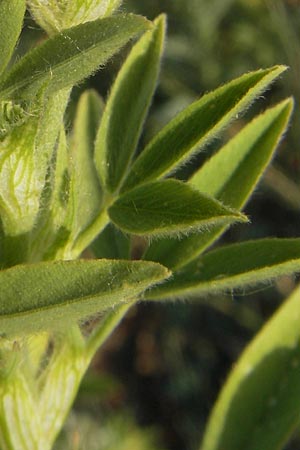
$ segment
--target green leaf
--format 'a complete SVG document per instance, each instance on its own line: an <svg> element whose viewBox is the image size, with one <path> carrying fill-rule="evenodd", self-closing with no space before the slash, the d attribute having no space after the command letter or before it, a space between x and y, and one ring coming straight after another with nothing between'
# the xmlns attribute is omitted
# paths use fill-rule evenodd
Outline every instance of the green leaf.
<svg viewBox="0 0 300 450"><path fill-rule="evenodd" d="M66 136L64 126L62 124L58 140L52 169L46 182L41 196L39 216L34 229L31 234L31 244L30 246L32 255L36 255L33 260L41 260L56 259L55 256L57 249L64 247L69 239L71 231L71 212L68 206L70 193L69 164L69 159Z"/></svg>
<svg viewBox="0 0 300 450"><path fill-rule="evenodd" d="M152 290L147 294L147 298L155 299L181 297L193 297L221 292L230 291L234 289L244 289L247 287L269 282L276 277L284 275L288 275L296 272L300 272L300 239L262 239L225 246L212 251L202 256L197 262L193 268L188 267L184 271L175 274L171 280Z"/></svg>
<svg viewBox="0 0 300 450"><path fill-rule="evenodd" d="M293 105L293 100L287 99L256 118L245 127L198 170L189 182L202 192L215 197L225 204L237 209L241 209L250 197L272 157L280 139L287 128ZM205 233L183 237L180 241L172 237L151 243L149 248L144 257L146 259L160 262L164 265L174 270L179 268L193 260L224 232L225 227L217 225Z"/></svg>
<svg viewBox="0 0 300 450"><path fill-rule="evenodd" d="M74 241L78 234L88 226L98 214L102 203L102 193L93 160L94 143L103 107L102 101L95 91L86 91L80 98L75 119L73 135L71 140L70 157L70 192L72 213L72 238Z"/></svg>
<svg viewBox="0 0 300 450"><path fill-rule="evenodd" d="M242 208L254 189L264 170L268 165L277 146L283 134L286 130L293 107L293 99L287 99L270 109L256 118L231 140L199 170L194 175L189 182L201 191L213 196L235 208Z"/></svg>
<svg viewBox="0 0 300 450"><path fill-rule="evenodd" d="M112 88L101 123L95 147L95 158L97 169L103 184L108 191L117 191L128 169L135 151L149 107L157 81L165 31L165 16L160 16L154 23L153 29L144 34L131 51L126 61L122 67Z"/></svg>
<svg viewBox="0 0 300 450"><path fill-rule="evenodd" d="M54 232L58 230L61 226L65 225L70 227L71 220L70 215L70 209L68 206L70 199L70 188L69 159L67 138L64 125L62 125L58 141L55 157L55 169L53 170L51 184L51 192L49 206L46 213L46 222L52 223ZM44 226L46 226L45 222Z"/></svg>
<svg viewBox="0 0 300 450"><path fill-rule="evenodd" d="M102 107L101 100L95 92L86 92L80 99L72 137L70 150L68 153L65 131L61 126L62 118L56 110L47 121L48 127L51 122L56 121L56 134L61 129L55 156L50 162L51 168L45 184L44 180L44 191L40 203L40 210L38 219L32 234L31 250L34 261L42 259L64 259L62 254L56 255L57 250L62 251L67 247L71 247L76 237L94 218L98 214L101 204L102 197L98 179L93 163L93 145ZM49 141L49 135L46 127L42 127L43 144L41 149L46 150ZM68 93L64 90L57 94L59 104L63 104L63 95ZM43 153L38 147L39 162ZM49 163L49 155L48 154L47 167ZM45 177L45 170L41 173Z"/></svg>
<svg viewBox="0 0 300 450"><path fill-rule="evenodd" d="M150 183L136 188L120 197L116 201L108 210L111 220L120 228L126 232L144 235L158 235L187 232L203 229L216 223L231 223L235 221L247 221L246 217L239 213L224 206L215 200L203 194L186 184L176 180L171 179Z"/></svg>
<svg viewBox="0 0 300 450"><path fill-rule="evenodd" d="M130 255L131 241L129 237L125 235L110 222L103 231L95 240L91 245L91 249L96 258L121 259L129 259Z"/></svg>
<svg viewBox="0 0 300 450"><path fill-rule="evenodd" d="M0 70L0 74L2 74L10 60L18 40L19 36L21 32L26 7L25 0L2 0L0 3L0 51L1 57Z"/></svg>
<svg viewBox="0 0 300 450"><path fill-rule="evenodd" d="M78 260L76 261L68 261L46 262L35 264L20 265L0 272L0 282L1 286L0 299L0 329L2 334L7 333L17 335L27 332L33 332L52 329L57 326L65 326L66 316L68 320L68 327L72 321L79 320L122 303L130 301L141 295L144 290L151 285L161 281L169 275L167 269L157 263L103 260Z"/></svg>
<svg viewBox="0 0 300 450"><path fill-rule="evenodd" d="M177 115L169 124L162 129L146 147L133 165L124 184L124 191L130 189L135 186L169 174L189 159L205 145L213 140L227 125L250 105L286 68L282 66L276 66L269 69L248 73L204 96Z"/></svg>
<svg viewBox="0 0 300 450"><path fill-rule="evenodd" d="M300 422L300 339L299 316L300 292L299 287L263 328L257 336L246 349L232 371L227 382L224 387L214 408L205 433L202 450L275 450L284 448L287 441Z"/></svg>
<svg viewBox="0 0 300 450"><path fill-rule="evenodd" d="M85 23L67 30L46 41L31 51L14 66L0 84L0 98L4 99L15 98L31 99L41 89L46 89L46 93L50 95L64 88L71 88L93 72L123 46L133 37L147 28L149 23L143 17L132 15L121 15Z"/></svg>

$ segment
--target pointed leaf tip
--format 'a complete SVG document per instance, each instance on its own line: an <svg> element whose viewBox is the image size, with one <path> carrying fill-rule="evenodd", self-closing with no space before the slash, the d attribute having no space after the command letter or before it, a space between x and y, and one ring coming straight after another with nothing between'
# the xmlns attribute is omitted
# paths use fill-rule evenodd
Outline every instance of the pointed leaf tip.
<svg viewBox="0 0 300 450"><path fill-rule="evenodd" d="M123 191L129 190L138 185L170 174L210 142L234 119L251 105L256 98L271 85L278 76L286 70L286 66L276 66L268 69L247 73L232 81L205 95L182 111L163 128L150 142L135 161L131 168L123 187Z"/></svg>
<svg viewBox="0 0 300 450"><path fill-rule="evenodd" d="M109 216L116 226L127 232L140 235L159 235L188 233L194 230L198 230L205 229L210 226L217 223L246 222L248 219L242 214L223 205L214 199L207 196L186 184L174 179L169 179L143 185L124 194L109 208Z"/></svg>
<svg viewBox="0 0 300 450"><path fill-rule="evenodd" d="M287 129L293 106L293 99L289 98L274 106L255 118L200 167L188 182L194 186L202 192L212 196L233 208L241 209L249 199L253 191L262 177L265 170L272 158L279 142ZM180 241L171 237L161 240L152 242L145 255L145 259L160 262L173 270L186 265L198 256L224 232L226 228L221 225L217 225L207 232L183 237Z"/></svg>
<svg viewBox="0 0 300 450"><path fill-rule="evenodd" d="M95 162L100 178L105 189L111 193L118 190L130 166L140 136L142 131L142 127L150 106L157 82L165 35L165 16L159 16L154 22L153 27L143 35L133 47L117 76L108 99L98 133L95 145Z"/></svg>
<svg viewBox="0 0 300 450"><path fill-rule="evenodd" d="M223 292L230 292L234 289L242 289L268 282L277 277L300 272L300 239L281 239L269 238L228 245L213 250L203 255L198 261L179 272L174 274L173 278L154 289L149 291L148 298L152 299L188 297L195 297Z"/></svg>
<svg viewBox="0 0 300 450"><path fill-rule="evenodd" d="M43 262L36 264L18 265L6 270L0 271L0 334L19 335L27 332L31 333L54 329L58 326L64 326L68 316L68 324L85 318L99 312L126 302L134 300L140 297L145 289L164 280L170 273L166 268L156 263L139 261L107 260L86 260Z"/></svg>

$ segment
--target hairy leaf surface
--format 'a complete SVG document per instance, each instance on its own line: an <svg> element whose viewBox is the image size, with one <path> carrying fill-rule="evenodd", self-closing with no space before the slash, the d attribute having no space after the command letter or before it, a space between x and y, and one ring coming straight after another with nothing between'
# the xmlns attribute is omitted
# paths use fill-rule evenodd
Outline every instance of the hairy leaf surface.
<svg viewBox="0 0 300 450"><path fill-rule="evenodd" d="M248 73L208 94L185 109L180 113L154 137L134 163L122 190L127 190L137 185L166 175L173 171L196 152L213 139L240 113L246 109L286 68L282 66L276 66L269 69Z"/></svg>
<svg viewBox="0 0 300 450"><path fill-rule="evenodd" d="M2 0L0 3L0 53L1 57L0 66L0 75L4 71L11 58L18 39L22 29L23 20L25 12L26 5L24 0Z"/></svg>
<svg viewBox="0 0 300 450"><path fill-rule="evenodd" d="M101 123L95 147L95 160L101 180L107 190L112 192L118 189L131 162L154 91L157 81L165 32L165 19L162 15L154 23L153 29L145 33L131 51L126 61L122 67L112 88Z"/></svg>
<svg viewBox="0 0 300 450"><path fill-rule="evenodd" d="M19 265L9 269L0 271L0 282L1 286L0 299L0 332L18 335L27 332L32 332L50 329L58 325L64 326L67 318L69 328L71 322L78 320L136 298L149 286L163 280L169 275L167 269L157 263L103 260L78 260L74 261L67 261L47 262L36 264Z"/></svg>
<svg viewBox="0 0 300 450"><path fill-rule="evenodd" d="M242 289L262 283L270 282L273 278L283 275L287 275L296 272L300 272L300 239L262 239L225 246L212 251L202 256L192 268L188 267L186 270L179 273L175 273L173 279L150 291L148 297L151 298L194 297L211 293L231 291L233 289Z"/></svg>
<svg viewBox="0 0 300 450"><path fill-rule="evenodd" d="M239 213L222 205L221 203L203 194L186 184L176 180L171 179L150 183L136 188L120 197L109 209L109 215L111 219L118 227L127 232L137 234L156 235L187 232L197 229L203 229L216 223L230 223L236 221L247 221L246 217Z"/></svg>
<svg viewBox="0 0 300 450"><path fill-rule="evenodd" d="M11 98L26 98L30 99L40 90L44 88L49 95L63 88L69 88L78 83L97 69L100 65L104 63L133 37L147 28L149 23L143 17L132 15L121 15L85 23L64 31L60 34L46 41L31 51L17 63L0 83L0 97L4 99Z"/></svg>
<svg viewBox="0 0 300 450"><path fill-rule="evenodd" d="M283 134L286 130L291 113L293 104L292 100L288 99L277 105L256 118L245 127L198 170L190 180L189 183L201 191L215 197L233 208L241 209L250 197L270 161ZM222 226L218 225L202 234L195 234L178 239L170 237L159 241L154 241L150 246L144 257L146 259L160 262L173 270L181 267L197 257L226 229Z"/></svg>

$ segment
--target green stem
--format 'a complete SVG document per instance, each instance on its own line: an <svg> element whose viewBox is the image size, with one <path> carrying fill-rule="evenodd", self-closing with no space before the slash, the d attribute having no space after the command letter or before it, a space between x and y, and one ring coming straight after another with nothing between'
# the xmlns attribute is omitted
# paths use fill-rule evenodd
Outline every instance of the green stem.
<svg viewBox="0 0 300 450"><path fill-rule="evenodd" d="M106 226L110 221L109 217L107 213L107 208L105 208L93 222L78 236L73 245L70 251L70 255L72 259L76 259L92 242L96 237Z"/></svg>

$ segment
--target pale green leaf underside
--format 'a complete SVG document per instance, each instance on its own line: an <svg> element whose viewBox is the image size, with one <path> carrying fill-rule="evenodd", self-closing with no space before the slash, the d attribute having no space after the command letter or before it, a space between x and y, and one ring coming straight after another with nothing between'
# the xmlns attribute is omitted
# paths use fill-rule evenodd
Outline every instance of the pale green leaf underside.
<svg viewBox="0 0 300 450"><path fill-rule="evenodd" d="M86 23L64 31L60 34L46 41L31 51L15 65L0 84L0 95L1 99L13 98L31 98L41 89L45 89L49 95L61 89L71 87L95 71L99 66L103 64L131 38L148 28L148 23L143 17L132 15L119 15Z"/></svg>
<svg viewBox="0 0 300 450"><path fill-rule="evenodd" d="M0 3L0 53L1 57L0 66L0 74L4 71L11 58L12 55L19 36L21 32L26 5L25 4L25 0L2 0Z"/></svg>
<svg viewBox="0 0 300 450"><path fill-rule="evenodd" d="M202 192L215 197L233 208L241 209L250 197L272 157L282 135L286 130L291 113L293 104L292 100L288 99L275 106L256 118L245 127L198 170L189 182ZM225 227L218 225L205 233L192 235L184 237L180 240L173 238L164 239L160 241L153 242L144 256L146 260L158 261L174 270L181 267L195 258L223 232Z"/></svg>
<svg viewBox="0 0 300 450"><path fill-rule="evenodd" d="M75 0L53 1L27 0L28 6L36 22L50 35L52 35L62 31L62 30L79 24L98 19L105 16L110 16L119 5L122 0Z"/></svg>
<svg viewBox="0 0 300 450"><path fill-rule="evenodd" d="M157 235L187 232L207 227L216 223L230 223L236 221L247 221L246 217L239 213L222 205L222 204L192 188L186 184L170 178L169 180L159 181L147 184L136 188L120 197L108 210L111 219L115 225L127 232L136 234Z"/></svg>
<svg viewBox="0 0 300 450"><path fill-rule="evenodd" d="M204 96L176 116L148 145L132 166L124 186L125 191L137 185L167 175L198 151L206 144L216 137L224 128L231 121L241 112L245 110L286 68L282 66L275 67L246 74Z"/></svg>
<svg viewBox="0 0 300 450"><path fill-rule="evenodd" d="M112 88L104 113L95 145L95 160L101 180L109 192L117 190L128 168L136 148L137 143L141 133L143 124L156 86L165 32L165 19L162 15L154 23L153 29L144 34L131 51L126 61L122 67Z"/></svg>
<svg viewBox="0 0 300 450"><path fill-rule="evenodd" d="M45 178L55 145L68 99L68 92L61 91L46 102L41 101L39 115L31 114L23 124L13 129L4 140L0 141L0 211L3 228L7 236L13 236L28 232L32 229L36 221L40 206L40 199L45 182Z"/></svg>
<svg viewBox="0 0 300 450"><path fill-rule="evenodd" d="M72 322L86 317L122 303L135 299L148 287L168 277L167 269L157 263L103 260L77 260L75 261L62 261L16 266L10 269L0 271L0 333L19 334L50 329L58 325L65 326L67 317L68 325Z"/></svg>
<svg viewBox="0 0 300 450"><path fill-rule="evenodd" d="M234 289L242 289L262 283L267 283L276 277L291 274L295 272L300 272L300 239L262 239L225 246L207 253L200 258L194 268L175 274L171 280L152 290L147 294L147 298L156 299L178 297L193 297L213 293L230 291Z"/></svg>
<svg viewBox="0 0 300 450"><path fill-rule="evenodd" d="M230 375L213 410L204 438L201 450L273 450L282 449L294 430L300 423L300 335L299 318L300 292L299 287L265 326L245 351Z"/></svg>

